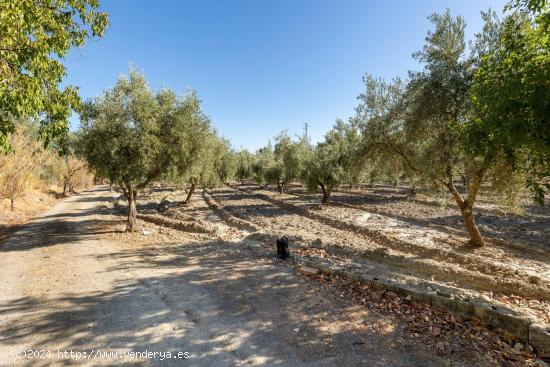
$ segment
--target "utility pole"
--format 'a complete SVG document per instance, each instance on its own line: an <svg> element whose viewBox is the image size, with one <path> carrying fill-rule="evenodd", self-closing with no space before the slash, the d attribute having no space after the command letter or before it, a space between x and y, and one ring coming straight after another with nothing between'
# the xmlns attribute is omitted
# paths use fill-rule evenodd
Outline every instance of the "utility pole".
<svg viewBox="0 0 550 367"><path fill-rule="evenodd" d="M309 143L308 130L308 126L309 126L307 122L305 122L304 125L304 140L308 145Z"/></svg>

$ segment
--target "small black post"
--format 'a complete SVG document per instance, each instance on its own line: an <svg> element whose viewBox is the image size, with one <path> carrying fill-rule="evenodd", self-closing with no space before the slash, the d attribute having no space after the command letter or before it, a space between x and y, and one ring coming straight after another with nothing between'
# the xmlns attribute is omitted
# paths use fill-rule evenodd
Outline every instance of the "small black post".
<svg viewBox="0 0 550 367"><path fill-rule="evenodd" d="M282 237L277 239L277 257L282 260L288 259L289 255L289 242L288 237L284 236Z"/></svg>

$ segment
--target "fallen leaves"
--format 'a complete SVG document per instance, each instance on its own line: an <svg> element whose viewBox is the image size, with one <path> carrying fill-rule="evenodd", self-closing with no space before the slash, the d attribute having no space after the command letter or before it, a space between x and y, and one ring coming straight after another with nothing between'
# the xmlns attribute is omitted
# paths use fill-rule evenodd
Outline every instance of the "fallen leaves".
<svg viewBox="0 0 550 367"><path fill-rule="evenodd" d="M393 292L339 277L321 274L308 276L326 286L335 288L340 297L395 319L401 323L405 332L423 346L435 349L441 356L449 356L454 353L472 353L487 354L499 365L514 367L527 366L536 366L536 358L531 347L523 344L519 341L505 337L501 330L486 327L478 317L466 320L459 316L424 304L412 302L410 297L401 297ZM380 330L375 324L370 326L376 333Z"/></svg>

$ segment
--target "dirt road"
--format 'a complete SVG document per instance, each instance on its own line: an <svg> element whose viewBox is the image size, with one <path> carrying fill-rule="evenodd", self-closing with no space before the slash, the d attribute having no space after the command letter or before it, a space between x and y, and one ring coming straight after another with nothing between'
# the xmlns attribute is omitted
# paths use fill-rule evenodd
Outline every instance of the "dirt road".
<svg viewBox="0 0 550 367"><path fill-rule="evenodd" d="M123 219L112 212L105 189L95 189L67 199L0 244L0 366L101 365L268 366L481 366L492 365L487 357L473 353L443 357L415 342L395 320L349 303L334 291L299 275L292 268L269 259L261 259L250 250L233 242L225 242L203 235L185 233L153 227L151 235L121 233Z"/></svg>

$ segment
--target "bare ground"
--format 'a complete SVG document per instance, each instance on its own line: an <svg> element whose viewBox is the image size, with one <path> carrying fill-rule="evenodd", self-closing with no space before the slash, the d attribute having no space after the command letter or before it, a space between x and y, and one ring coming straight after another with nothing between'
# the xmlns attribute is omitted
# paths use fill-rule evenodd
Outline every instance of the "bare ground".
<svg viewBox="0 0 550 367"><path fill-rule="evenodd" d="M451 226L443 227L439 224L431 225L431 219L419 214L417 219L411 218L418 212L430 211L434 205L402 201L402 206L408 208L411 219L405 221L402 207L401 220L395 219L396 215L387 215L385 205L388 198L379 197L379 204L371 207L333 205L320 208L316 197L302 193L281 195L269 190L261 190L256 186L244 186L237 189L226 188L215 190L212 195L227 209L239 217L257 224L269 231L290 235L316 256L327 256L318 250L318 244L323 244L323 250L330 252L336 248L349 251L348 255L356 261L374 261L383 266L398 270L401 274L410 275L451 287L466 289L467 293L531 315L546 323L550 322L550 251L545 246L544 239L538 239L539 243L512 242L502 239L490 239L484 249L472 249L465 246L463 234ZM268 198L286 204L281 207ZM542 212L540 221L544 223L546 216ZM304 210L314 215L304 215ZM294 187L292 191L301 191Z"/></svg>
<svg viewBox="0 0 550 367"><path fill-rule="evenodd" d="M389 294L376 294L367 289L350 290L350 284L301 277L292 267L258 255L244 244L246 233L226 226L213 217L199 199L196 206L184 210L211 217L213 225L221 225L218 236L186 233L147 224L142 225L141 232L125 235L123 218L112 209L106 190L98 189L64 200L51 210L0 244L0 366L97 365L298 366L459 366L537 365L529 352L514 352L495 333L480 326L459 323L447 314L438 313ZM190 352L189 360L167 359L112 358L113 352L144 351L156 352ZM435 329L412 329L406 321L413 312L423 319L443 320ZM51 350L50 358L16 359L15 354L27 350ZM57 350L87 353L86 359L59 357ZM501 360L492 348L502 344L511 356ZM98 350L112 354L94 359L89 354Z"/></svg>
<svg viewBox="0 0 550 367"><path fill-rule="evenodd" d="M0 240L1 240L17 230L27 223L34 217L52 206L59 197L61 195L52 190L43 190L34 188L27 192L23 197L19 198L15 201L15 207L13 211L10 210L10 200L6 198L0 198Z"/></svg>

